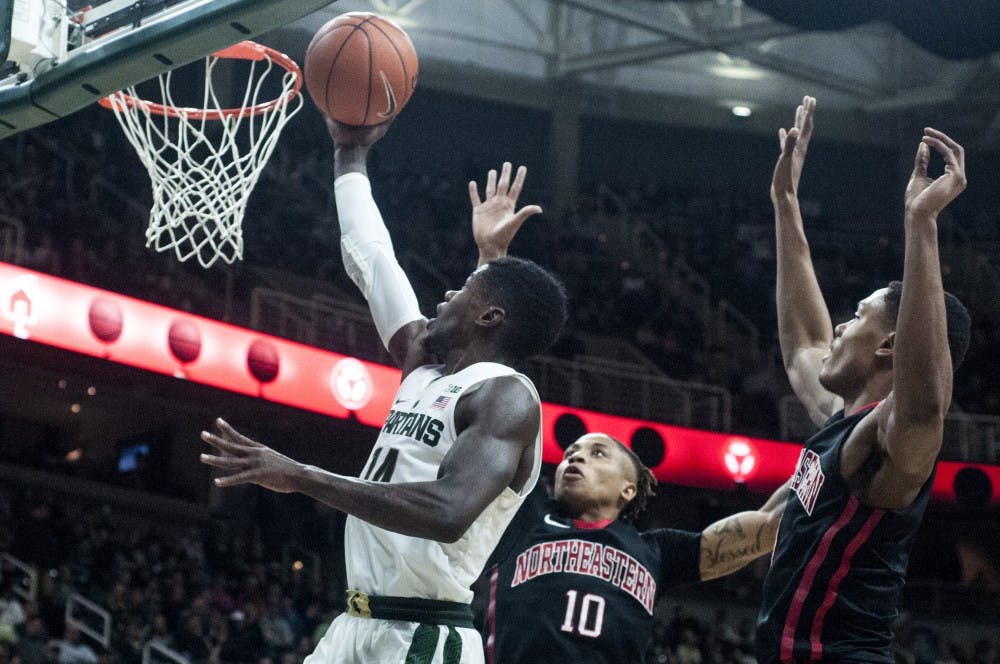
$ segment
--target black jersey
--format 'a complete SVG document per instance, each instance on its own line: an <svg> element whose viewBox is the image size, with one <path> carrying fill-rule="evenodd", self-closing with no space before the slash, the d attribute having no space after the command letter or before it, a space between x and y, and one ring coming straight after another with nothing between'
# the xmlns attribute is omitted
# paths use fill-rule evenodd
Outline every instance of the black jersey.
<svg viewBox="0 0 1000 664"><path fill-rule="evenodd" d="M779 530L769 572L764 580L763 597L756 635L757 660L761 664L810 660L892 662L891 650L892 630L911 545L927 505L933 478L929 479L911 505L896 511L870 507L858 502L839 472L841 448L856 424L872 410L873 404L847 417L839 411L806 443L799 460Z"/></svg>
<svg viewBox="0 0 1000 664"><path fill-rule="evenodd" d="M513 520L486 570L482 593L477 609L482 612L482 628L488 664L522 664L543 662L604 663L640 663L652 630L652 618L656 595L664 586L699 580L700 533L666 529L643 532L626 523L615 521L601 528L560 517L555 503L546 498L543 490L536 490Z"/></svg>

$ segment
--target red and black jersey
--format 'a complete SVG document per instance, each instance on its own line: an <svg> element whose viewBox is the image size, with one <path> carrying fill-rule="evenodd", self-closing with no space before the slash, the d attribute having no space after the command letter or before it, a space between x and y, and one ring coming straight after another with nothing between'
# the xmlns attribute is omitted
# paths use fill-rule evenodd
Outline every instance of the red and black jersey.
<svg viewBox="0 0 1000 664"><path fill-rule="evenodd" d="M847 417L839 411L806 443L796 469L769 570L763 585L763 597L756 635L756 657L760 664L822 660L833 661L893 662L890 652L893 625L913 540L927 505L933 477L928 480L913 503L900 510L875 509L859 502L839 472L842 446L858 422L874 408L873 404Z"/></svg>
<svg viewBox="0 0 1000 664"><path fill-rule="evenodd" d="M666 586L699 580L700 533L666 529L641 532L631 525L616 520L606 524L583 523L560 517L556 503L545 498L544 491L535 491L515 517L484 573L486 577L479 607L488 664L522 664L542 662L604 663L641 662L652 628L652 616L657 594Z"/></svg>

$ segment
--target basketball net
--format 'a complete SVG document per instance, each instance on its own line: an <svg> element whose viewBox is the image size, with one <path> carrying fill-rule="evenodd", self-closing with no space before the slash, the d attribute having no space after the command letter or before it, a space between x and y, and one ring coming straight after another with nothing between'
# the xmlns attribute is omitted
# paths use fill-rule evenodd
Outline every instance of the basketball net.
<svg viewBox="0 0 1000 664"><path fill-rule="evenodd" d="M203 108L186 108L175 105L171 91L171 71L159 76L161 104L140 99L134 87L115 93L101 100L102 105L113 110L130 143L134 146L152 181L153 202L146 234L146 246L161 252L173 249L180 262L195 257L205 269L220 259L230 264L243 257L242 222L248 198L274 148L282 128L302 106L302 73L292 59L270 48L246 40L205 58ZM249 60L250 77L240 107L224 108L213 85L213 72L222 59ZM281 90L279 97L259 103L258 98L270 74L271 86L279 74Z"/></svg>

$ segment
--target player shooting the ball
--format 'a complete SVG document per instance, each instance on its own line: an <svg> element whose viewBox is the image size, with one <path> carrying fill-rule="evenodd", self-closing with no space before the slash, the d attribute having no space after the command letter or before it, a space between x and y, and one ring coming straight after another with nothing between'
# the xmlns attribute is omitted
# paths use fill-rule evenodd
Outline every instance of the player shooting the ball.
<svg viewBox="0 0 1000 664"><path fill-rule="evenodd" d="M349 514L345 530L348 591L347 612L335 620L306 663L423 662L445 664L483 662L483 644L472 624L470 588L515 512L536 483L541 463L541 408L532 381L509 366L546 349L556 339L566 318L566 296L560 283L536 264L521 259L482 256L481 264L458 291L448 291L432 320L421 316L412 287L396 260L392 243L372 195L365 168L368 151L389 126L349 127L327 120L335 146L335 191L345 269L367 298L379 336L402 370L403 380L361 478L349 478L304 465L242 435L219 419L219 435L203 431L202 438L222 454L202 455L202 462L227 471L214 482L222 488L250 482L275 491L302 493ZM514 211L525 173L522 167L512 182L509 163L498 179L493 171L475 213L498 233L512 233L537 207ZM503 241L480 237L484 254Z"/></svg>

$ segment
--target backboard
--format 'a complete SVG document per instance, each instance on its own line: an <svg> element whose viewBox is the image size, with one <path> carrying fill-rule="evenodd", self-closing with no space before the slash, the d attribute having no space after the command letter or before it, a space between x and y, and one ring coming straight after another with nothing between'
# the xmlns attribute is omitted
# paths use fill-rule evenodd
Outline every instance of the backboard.
<svg viewBox="0 0 1000 664"><path fill-rule="evenodd" d="M59 0L0 0L0 55L6 55L0 69L0 139L73 113L110 93L141 82L229 46L294 21L331 4L331 0L86 0L71 0L68 4Z"/></svg>

